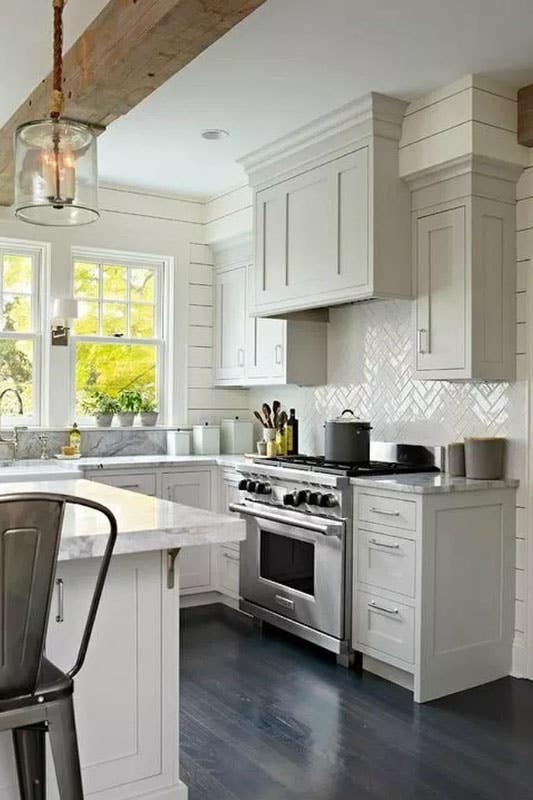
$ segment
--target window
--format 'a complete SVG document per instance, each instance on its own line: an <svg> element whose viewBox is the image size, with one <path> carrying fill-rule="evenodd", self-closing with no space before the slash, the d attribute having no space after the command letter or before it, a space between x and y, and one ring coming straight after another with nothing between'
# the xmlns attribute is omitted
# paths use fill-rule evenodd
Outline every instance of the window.
<svg viewBox="0 0 533 800"><path fill-rule="evenodd" d="M162 296L163 266L161 262L127 257L113 258L103 255L98 258L82 252L75 254L73 266L74 295L79 302L79 317L73 325L73 352L75 360L74 374L76 403L75 414L77 418L84 417L84 401L89 399L93 392L98 391L116 398L122 390L137 390L156 402L161 412L163 343Z"/></svg>
<svg viewBox="0 0 533 800"><path fill-rule="evenodd" d="M7 393L2 402L2 418L10 424L39 424L41 415L40 364L42 352L42 309L38 300L45 289L42 279L44 248L0 239L0 391L9 388L16 389L20 394L23 405L23 416L19 416L19 405L14 393Z"/></svg>

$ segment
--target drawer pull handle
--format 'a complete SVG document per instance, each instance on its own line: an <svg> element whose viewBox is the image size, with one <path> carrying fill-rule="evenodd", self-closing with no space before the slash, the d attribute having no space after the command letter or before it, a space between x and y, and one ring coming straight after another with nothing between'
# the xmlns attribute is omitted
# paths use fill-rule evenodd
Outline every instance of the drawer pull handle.
<svg viewBox="0 0 533 800"><path fill-rule="evenodd" d="M293 610L294 608L294 601L291 600L283 596L275 594L274 598L277 604L281 606L288 609Z"/></svg>
<svg viewBox="0 0 533 800"><path fill-rule="evenodd" d="M378 604L371 600L368 604L370 608L384 612L391 615L398 615L399 611L397 608L391 609L385 607Z"/></svg>
<svg viewBox="0 0 533 800"><path fill-rule="evenodd" d="M393 517L399 517L401 512L397 511L390 511L374 508L376 507L371 507L370 509L371 513L379 514L381 515Z"/></svg>
<svg viewBox="0 0 533 800"><path fill-rule="evenodd" d="M225 552L222 554L225 559L235 562L239 562L240 560L240 558L236 556L231 555Z"/></svg>
<svg viewBox="0 0 533 800"><path fill-rule="evenodd" d="M393 544L389 544L372 538L368 540L372 544L385 548L389 549L393 549L395 550L400 548L400 545L397 543Z"/></svg>

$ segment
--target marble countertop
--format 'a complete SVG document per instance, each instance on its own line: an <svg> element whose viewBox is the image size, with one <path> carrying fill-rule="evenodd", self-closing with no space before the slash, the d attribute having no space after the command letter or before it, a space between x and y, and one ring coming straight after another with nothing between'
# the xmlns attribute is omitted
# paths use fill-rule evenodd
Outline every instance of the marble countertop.
<svg viewBox="0 0 533 800"><path fill-rule="evenodd" d="M70 467L75 464L79 469L117 469L141 467L145 466L154 467L197 465L201 464L206 465L234 467L245 460L243 455L217 455L205 456L193 455L181 456L150 454L152 455L91 457L83 457L75 461L60 461L61 466Z"/></svg>
<svg viewBox="0 0 533 800"><path fill-rule="evenodd" d="M497 480L477 480L458 477L452 477L445 473L415 473L392 476L381 476L362 478L351 478L350 483L357 487L366 487L381 490L420 494L429 494L504 489L509 488L516 489L519 485L519 481L511 479Z"/></svg>
<svg viewBox="0 0 533 800"><path fill-rule="evenodd" d="M21 482L0 482L0 495L27 492L61 493L94 500L108 507L116 516L119 531L114 553L119 554L142 552L207 544L242 541L245 537L245 524L238 516L224 515L171 502L83 479L66 480L28 480ZM100 556L104 551L108 527L107 520L100 514L90 509L78 507L69 507L65 515L59 555L59 560L65 561Z"/></svg>

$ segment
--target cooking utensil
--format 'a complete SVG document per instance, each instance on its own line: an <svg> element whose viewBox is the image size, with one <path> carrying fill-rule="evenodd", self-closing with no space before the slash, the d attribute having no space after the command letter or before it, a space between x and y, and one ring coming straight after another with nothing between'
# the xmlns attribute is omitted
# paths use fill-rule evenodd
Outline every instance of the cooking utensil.
<svg viewBox="0 0 533 800"><path fill-rule="evenodd" d="M262 407L262 411L266 421L267 425L267 427L272 428L274 427L272 422L271 415L271 409L268 403L263 403Z"/></svg>
<svg viewBox="0 0 533 800"><path fill-rule="evenodd" d="M256 410L253 412L256 419L260 422L263 427L264 428L268 427L266 423L260 413Z"/></svg>
<svg viewBox="0 0 533 800"><path fill-rule="evenodd" d="M281 411L281 412L278 417L278 429L281 429L285 427L288 419L287 415L285 411Z"/></svg>
<svg viewBox="0 0 533 800"><path fill-rule="evenodd" d="M279 400L274 400L273 403L272 407L273 415L273 423L275 428L279 427L278 426L278 416L281 408L281 404Z"/></svg>
<svg viewBox="0 0 533 800"><path fill-rule="evenodd" d="M368 462L370 458L370 432L372 428L369 422L362 421L356 417L353 411L345 408L340 417L329 420L325 423L325 460L343 463L361 463Z"/></svg>

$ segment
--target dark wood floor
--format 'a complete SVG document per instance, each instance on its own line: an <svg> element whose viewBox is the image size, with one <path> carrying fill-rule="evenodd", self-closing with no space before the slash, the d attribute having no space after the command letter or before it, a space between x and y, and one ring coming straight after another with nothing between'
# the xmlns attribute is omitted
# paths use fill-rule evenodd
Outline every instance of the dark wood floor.
<svg viewBox="0 0 533 800"><path fill-rule="evenodd" d="M217 605L182 611L181 688L181 777L190 788L190 800L359 800L374 799L518 800L533 799L533 683L507 679L422 706L413 705L411 693L370 675L342 669L328 654L266 626L262 635L240 614Z"/></svg>

